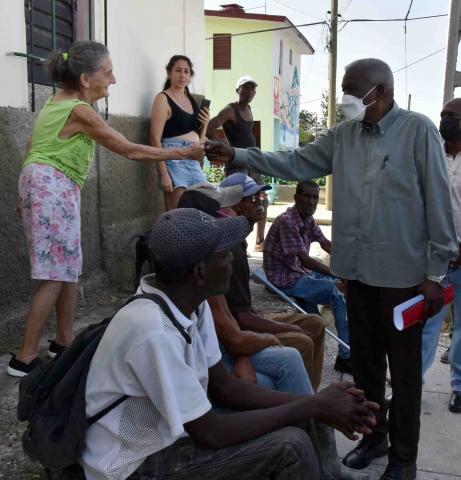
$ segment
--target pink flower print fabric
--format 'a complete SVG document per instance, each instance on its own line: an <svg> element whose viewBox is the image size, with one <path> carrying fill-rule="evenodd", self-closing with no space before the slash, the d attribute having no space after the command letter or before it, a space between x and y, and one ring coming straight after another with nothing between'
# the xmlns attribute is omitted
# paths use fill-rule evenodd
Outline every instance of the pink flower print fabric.
<svg viewBox="0 0 461 480"><path fill-rule="evenodd" d="M80 235L80 190L76 183L64 174L53 167L45 164L31 163L22 170L19 180L19 195L22 206L22 219L29 251L32 279L63 281L68 282L77 282L82 269L82 257Z"/></svg>

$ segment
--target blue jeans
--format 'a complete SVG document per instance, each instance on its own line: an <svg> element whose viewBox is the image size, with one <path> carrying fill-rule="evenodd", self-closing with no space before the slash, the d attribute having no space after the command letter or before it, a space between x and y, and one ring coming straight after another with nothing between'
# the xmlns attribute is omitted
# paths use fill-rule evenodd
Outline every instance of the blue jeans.
<svg viewBox="0 0 461 480"><path fill-rule="evenodd" d="M452 390L461 391L461 268L459 268L448 272L449 281L453 284L454 288L453 317L454 325L452 341L449 356L449 360L451 367L451 384ZM423 375L430 367L435 357L439 334L442 323L447 313L446 305L438 314L428 320L423 330L422 346L423 350L422 356L423 362Z"/></svg>
<svg viewBox="0 0 461 480"><path fill-rule="evenodd" d="M250 356L251 363L256 373L257 380L257 384L261 386L279 391L291 393L312 395L314 392L299 351L294 348L288 347L268 347ZM231 355L227 353L221 344L222 359L225 366L231 373L234 366L234 361Z"/></svg>
<svg viewBox="0 0 461 480"><path fill-rule="evenodd" d="M200 162L195 160L183 159L179 159L177 160L166 160L165 164L173 184L173 188L187 188L197 183L202 183L207 181L201 169ZM162 138L162 144L163 148L184 148L193 144L193 142L185 140L180 140L173 138Z"/></svg>
<svg viewBox="0 0 461 480"><path fill-rule="evenodd" d="M349 333L345 298L341 292L337 289L334 278L314 272L310 275L306 275L299 279L294 285L280 289L284 293L297 299L299 304L306 312L320 314L316 305L330 305L334 316L336 328L339 338L349 345ZM350 353L344 346L339 346L339 356L342 358L350 358Z"/></svg>

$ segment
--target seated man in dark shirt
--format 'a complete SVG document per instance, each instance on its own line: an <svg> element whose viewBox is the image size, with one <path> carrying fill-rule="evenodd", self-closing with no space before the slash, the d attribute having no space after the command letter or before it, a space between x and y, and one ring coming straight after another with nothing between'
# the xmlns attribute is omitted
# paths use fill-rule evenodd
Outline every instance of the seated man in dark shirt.
<svg viewBox="0 0 461 480"><path fill-rule="evenodd" d="M226 295L227 303L232 314L242 329L256 332L273 334L278 338L282 345L297 348L300 352L315 390L320 384L323 361L325 320L319 315L306 315L290 312L263 313L253 310L251 295L249 286L250 272L247 256L247 243L245 241L233 248L232 274L229 289ZM260 192L272 188L266 185L258 185L253 179L242 173L236 173L227 177L221 182L221 186L242 185L244 197L232 208L236 214L245 216L250 221L262 213ZM232 360L223 355L223 360L231 362Z"/></svg>
<svg viewBox="0 0 461 480"><path fill-rule="evenodd" d="M301 306L307 311L318 312L317 304L331 305L339 338L349 345L349 337L345 298L339 289L345 287L338 279L334 278L328 266L309 256L310 244L317 241L325 252L331 253L331 242L325 237L313 218L319 199L319 186L314 182L310 180L301 182L297 185L294 206L289 208L274 221L268 233L264 253L264 270L269 280L277 287L288 295L296 297ZM339 353L334 366L335 370L351 374L350 351L343 346L339 346Z"/></svg>

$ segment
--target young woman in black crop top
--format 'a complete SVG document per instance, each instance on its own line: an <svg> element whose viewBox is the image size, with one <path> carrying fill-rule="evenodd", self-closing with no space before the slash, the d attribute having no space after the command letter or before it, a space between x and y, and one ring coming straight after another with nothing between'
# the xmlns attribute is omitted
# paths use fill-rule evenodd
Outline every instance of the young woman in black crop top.
<svg viewBox="0 0 461 480"><path fill-rule="evenodd" d="M152 108L151 119L150 139L153 146L168 148L177 148L181 146L186 146L204 140L209 118L208 109L199 110L195 101L189 93L188 85L194 74L192 63L188 57L180 55L174 55L170 60L166 68L168 78L165 83L164 90L155 97ZM164 193L166 211L175 208L184 189L196 183L207 182L198 162L190 160L177 160L165 161L158 164L160 183Z"/></svg>

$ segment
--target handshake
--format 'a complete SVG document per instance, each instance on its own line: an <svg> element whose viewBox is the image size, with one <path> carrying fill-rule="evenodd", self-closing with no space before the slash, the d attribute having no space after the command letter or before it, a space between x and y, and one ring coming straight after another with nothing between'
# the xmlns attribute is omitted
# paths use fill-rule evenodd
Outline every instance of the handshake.
<svg viewBox="0 0 461 480"><path fill-rule="evenodd" d="M233 160L235 153L234 147L230 146L223 142L212 140L210 140L205 143L205 153L208 159L213 162L222 163L228 163Z"/></svg>

